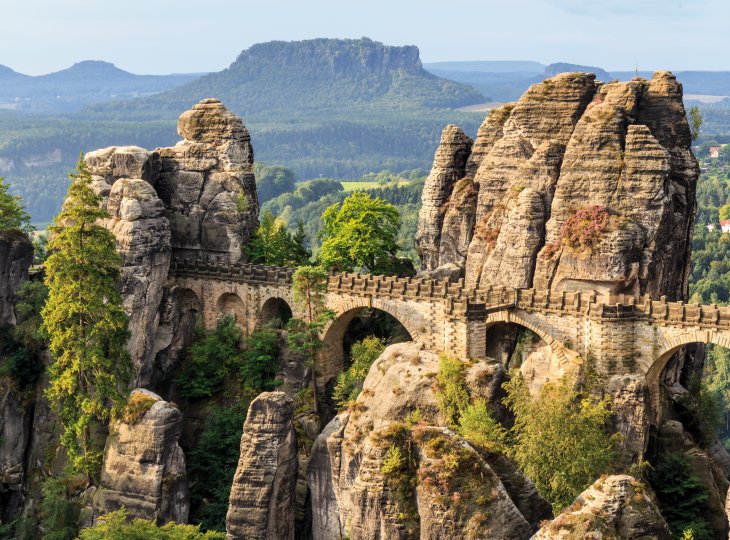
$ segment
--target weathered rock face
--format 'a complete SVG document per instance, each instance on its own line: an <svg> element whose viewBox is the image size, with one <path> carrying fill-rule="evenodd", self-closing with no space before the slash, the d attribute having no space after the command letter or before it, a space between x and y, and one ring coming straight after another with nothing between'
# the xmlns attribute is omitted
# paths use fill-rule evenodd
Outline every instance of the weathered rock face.
<svg viewBox="0 0 730 540"><path fill-rule="evenodd" d="M110 217L106 226L116 235L118 248L123 260L121 280L122 287L121 291L126 311L129 315L130 338L128 348L138 371L136 385L149 386L152 381L152 363L156 332L159 321L157 315L169 269L171 256L170 239L170 229L163 204L149 183L141 179L123 178L113 184L108 198L107 207Z"/></svg>
<svg viewBox="0 0 730 540"><path fill-rule="evenodd" d="M344 535L353 538L440 538L449 536L467 538L529 538L540 520L551 516L549 504L539 496L531 482L504 456L475 449L446 427L434 395L432 375L438 371L439 355L425 350L421 344L410 342L390 346L373 364L364 383L363 391L351 411L340 414L327 426L314 444L308 476L312 500L312 529L314 538L332 538ZM466 373L465 381L473 397L494 401L499 387L496 383L503 372L499 365L482 362L473 364ZM443 482L442 469L445 454L458 461L459 472L451 482ZM400 448L405 464L394 471L383 465L394 446ZM422 420L415 425L407 423L408 416L417 408ZM482 490L491 495L482 498Z"/></svg>
<svg viewBox="0 0 730 540"><path fill-rule="evenodd" d="M445 251L441 249L441 233L445 214L447 209L446 204L451 198L455 183L465 176L467 161L471 152L472 140L458 127L449 124L443 131L440 145L436 153L432 170L425 184L422 196L422 206L419 214L418 229L415 241L418 252L425 268L432 270L441 265L441 258ZM462 191L467 187L461 186Z"/></svg>
<svg viewBox="0 0 730 540"><path fill-rule="evenodd" d="M176 249L203 251L223 254L234 262L242 257L242 248L258 224L258 205L253 167L253 152L248 131L239 118L227 110L218 99L205 99L180 116L177 132L185 139L172 148L158 149L162 162L162 171L155 186L167 210L172 232L172 246Z"/></svg>
<svg viewBox="0 0 730 540"><path fill-rule="evenodd" d="M720 460L714 456L712 450L706 451L699 448L686 433L682 423L675 421L667 421L660 427L658 437L658 451L660 458L675 453L680 453L684 455L697 479L703 484L707 491L708 497L703 506L703 515L710 525L717 538L726 538L729 530L725 510L725 504L729 485L726 465L727 453L722 451L718 453Z"/></svg>
<svg viewBox="0 0 730 540"><path fill-rule="evenodd" d="M125 506L131 516L154 520L159 523L174 522L187 523L189 505L184 453L178 443L182 429L182 414L176 407L147 390L137 389L132 392L123 420L112 423L106 445L100 487L95 496L94 507L97 515L113 511Z"/></svg>
<svg viewBox="0 0 730 540"><path fill-rule="evenodd" d="M531 87L517 103L492 112L481 127L466 166L463 183L478 188L473 230L469 230L468 220L432 219L419 221L418 238L449 239L447 246L459 245L453 239L470 238L467 256L451 257L448 262L465 270L466 285L550 288L556 290L591 290L645 294L680 299L686 293L690 238L695 209L694 189L699 170L690 149L691 137L682 102L682 87L670 73L658 71L651 81L599 84L591 73L564 73ZM426 189L441 195L434 199L440 208L472 207L445 177L437 176L445 163L461 162L463 149L442 139ZM430 273L440 266L433 256L433 240L421 248L422 270ZM599 231L587 242L570 239L571 222L582 232L592 226ZM449 247L448 252L460 253L460 248ZM433 204L424 197L424 208Z"/></svg>
<svg viewBox="0 0 730 540"><path fill-rule="evenodd" d="M14 382L8 376L0 377L0 435L2 443L0 447L0 520L7 523L14 519L23 500L22 493L23 484L25 479L25 459L31 424L32 410L24 401L21 393Z"/></svg>
<svg viewBox="0 0 730 540"><path fill-rule="evenodd" d="M15 296L22 282L28 278L28 271L32 263L33 255L33 246L27 235L17 230L0 231L0 326L15 324L16 320L14 308Z"/></svg>
<svg viewBox="0 0 730 540"><path fill-rule="evenodd" d="M253 168L253 153L248 132L240 119L231 113L217 99L206 99L181 115L177 129L184 140L171 148L161 148L151 151L136 147L111 147L86 154L85 160L93 179L93 187L103 198L110 217L104 224L117 237L117 246L123 258L121 289L125 307L130 317L130 339L128 347L138 373L136 385L155 388L168 377L180 351L190 340L199 308L195 300L166 285L172 253L184 256L214 256L236 261L242 258L242 248L258 224L258 206Z"/></svg>
<svg viewBox="0 0 730 540"><path fill-rule="evenodd" d="M266 392L259 395L250 405L241 440L241 452L231 491L226 523L227 537L234 539L294 539L295 497L298 464L297 459L297 435L292 421L294 410L294 401L282 392Z"/></svg>
<svg viewBox="0 0 730 540"><path fill-rule="evenodd" d="M574 504L549 523L544 526L533 536L533 540L581 540L587 538L617 538L628 540L648 539L669 540L672 536L653 498L648 492L646 486L630 476L616 475L600 479L578 496Z"/></svg>

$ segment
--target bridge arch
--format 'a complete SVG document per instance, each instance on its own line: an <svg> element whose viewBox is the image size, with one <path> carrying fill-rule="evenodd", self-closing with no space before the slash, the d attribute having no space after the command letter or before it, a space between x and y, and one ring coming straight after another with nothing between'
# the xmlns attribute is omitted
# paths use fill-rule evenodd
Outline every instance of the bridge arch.
<svg viewBox="0 0 730 540"><path fill-rule="evenodd" d="M663 371L671 357L682 348L688 345L697 344L714 344L725 348L730 349L730 331L720 332L710 329L693 329L666 336L663 346L646 373L646 382L651 391L655 391L658 388Z"/></svg>
<svg viewBox="0 0 730 540"><path fill-rule="evenodd" d="M279 296L273 296L266 299L262 304L260 310L260 320L262 324L267 324L277 320L279 321L281 325L286 325L293 315L292 308L287 300Z"/></svg>
<svg viewBox="0 0 730 540"><path fill-rule="evenodd" d="M325 383L333 380L345 368L344 338L350 324L355 318L365 310L372 309L386 313L392 317L406 329L412 341L419 341L421 334L415 322L393 303L370 298L355 298L336 306L334 319L327 324L322 333L324 346L320 358L318 378Z"/></svg>
<svg viewBox="0 0 730 540"><path fill-rule="evenodd" d="M239 327L245 331L246 329L246 312L245 305L241 298L236 293L230 292L225 292L219 296L216 305L218 317L229 315L234 317Z"/></svg>
<svg viewBox="0 0 730 540"><path fill-rule="evenodd" d="M565 369L573 367L572 360L576 353L570 353L563 343L556 339L545 329L517 313L507 310L490 313L485 320L485 340L490 328L498 324L512 324L523 327L531 331L543 340L549 347L561 367Z"/></svg>

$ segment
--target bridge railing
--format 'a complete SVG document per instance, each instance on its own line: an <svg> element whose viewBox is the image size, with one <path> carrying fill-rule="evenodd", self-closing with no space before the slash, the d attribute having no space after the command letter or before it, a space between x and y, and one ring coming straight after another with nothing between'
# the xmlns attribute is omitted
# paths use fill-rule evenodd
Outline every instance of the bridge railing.
<svg viewBox="0 0 730 540"><path fill-rule="evenodd" d="M600 293L593 291L558 291L510 288L493 286L480 289L466 289L463 278L454 282L414 277L402 277L343 272L329 274L328 279L328 291L346 294L367 295L413 300L442 301L446 303L446 312L452 316L482 317L491 311L505 309L517 309L572 313L607 319L620 319L641 318L661 323L730 328L730 306L688 304L681 301L668 302L664 296L658 300L645 296L637 297L632 295ZM294 269L261 265L232 263L224 256L197 256L191 257L175 257L171 262L171 274L183 276L228 281L291 285Z"/></svg>

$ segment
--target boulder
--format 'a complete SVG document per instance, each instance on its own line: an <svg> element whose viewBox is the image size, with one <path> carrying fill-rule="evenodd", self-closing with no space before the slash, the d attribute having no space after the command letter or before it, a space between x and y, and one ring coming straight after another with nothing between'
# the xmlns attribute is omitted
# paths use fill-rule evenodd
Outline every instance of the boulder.
<svg viewBox="0 0 730 540"><path fill-rule="evenodd" d="M155 521L159 524L170 522L187 523L189 500L184 454L178 442L182 431L183 415L174 404L165 401L157 395L145 389L136 389L131 394L122 419L112 422L106 444L100 485L94 500L95 514L99 515L125 507L131 517L138 517Z"/></svg>
<svg viewBox="0 0 730 540"><path fill-rule="evenodd" d="M533 536L531 540L581 540L587 538L619 538L623 540L642 540L647 539L670 540L672 536L649 489L635 478L625 475L614 475L601 478L577 497L574 503L553 520L545 525Z"/></svg>
<svg viewBox="0 0 730 540"><path fill-rule="evenodd" d="M438 407L433 378L439 368L439 356L417 343L410 342L389 346L373 364L363 384L363 390L350 410L335 417L316 440L312 450L308 474L312 500L313 534L318 538L345 536L353 539L386 538L439 538L451 536L469 538L528 538L537 528L538 521L552 516L549 504L540 497L531 482L504 455L473 447L445 426L446 422ZM476 362L466 367L465 383L472 397L496 402L504 369L496 363ZM445 455L455 463L460 473L449 475L444 472ZM393 470L391 463L394 446L399 450L403 465ZM417 420L411 415L418 410Z"/></svg>
<svg viewBox="0 0 730 540"><path fill-rule="evenodd" d="M297 435L292 420L294 412L294 401L282 392L263 392L250 405L241 440L239 461L232 485L226 521L227 537L233 539L261 540L270 539L284 540L294 538L295 502L298 463L297 458Z"/></svg>

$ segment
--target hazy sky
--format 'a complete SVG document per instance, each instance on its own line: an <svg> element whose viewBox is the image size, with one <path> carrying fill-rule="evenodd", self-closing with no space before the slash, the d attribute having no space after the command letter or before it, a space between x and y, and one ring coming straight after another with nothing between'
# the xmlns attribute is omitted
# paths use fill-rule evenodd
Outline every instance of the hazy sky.
<svg viewBox="0 0 730 540"><path fill-rule="evenodd" d="M465 60L534 60L546 63L564 61L615 69L632 69L637 62L640 69L689 69L730 70L730 0L196 0L0 0L0 63L23 73L38 74L62 69L77 61L89 59L106 60L135 73L204 72L226 68L240 51L259 41L294 40L318 37L368 37L393 45L416 44L424 61Z"/></svg>

